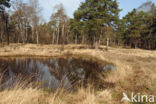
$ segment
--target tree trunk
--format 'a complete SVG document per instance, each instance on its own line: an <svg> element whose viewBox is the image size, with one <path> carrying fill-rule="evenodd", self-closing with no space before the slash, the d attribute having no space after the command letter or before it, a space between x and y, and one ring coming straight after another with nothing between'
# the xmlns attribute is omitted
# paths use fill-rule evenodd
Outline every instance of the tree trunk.
<svg viewBox="0 0 156 104"><path fill-rule="evenodd" d="M98 37L95 37L94 41L95 39L95 49L99 49L99 41Z"/></svg>
<svg viewBox="0 0 156 104"><path fill-rule="evenodd" d="M95 43L95 49L99 49L99 42L97 40Z"/></svg>
<svg viewBox="0 0 156 104"><path fill-rule="evenodd" d="M67 30L66 37L67 45L69 42L69 32Z"/></svg>
<svg viewBox="0 0 156 104"><path fill-rule="evenodd" d="M75 44L77 44L77 35L76 33Z"/></svg>
<svg viewBox="0 0 156 104"><path fill-rule="evenodd" d="M27 43L28 38L28 34L27 23L26 24L26 31L25 42Z"/></svg>
<svg viewBox="0 0 156 104"><path fill-rule="evenodd" d="M67 39L67 44L69 44L71 42L70 39L69 33L70 34L68 29L67 28L67 33L66 34L67 36L66 41Z"/></svg>
<svg viewBox="0 0 156 104"><path fill-rule="evenodd" d="M25 43L24 38L24 32L22 27L21 33L22 41L23 45Z"/></svg>
<svg viewBox="0 0 156 104"><path fill-rule="evenodd" d="M58 26L58 30L57 39L57 45L59 42L59 35L60 31L59 33L59 28Z"/></svg>
<svg viewBox="0 0 156 104"><path fill-rule="evenodd" d="M17 34L18 34L17 37L18 43L20 43L21 30L20 26L18 23L18 30L20 30Z"/></svg>
<svg viewBox="0 0 156 104"><path fill-rule="evenodd" d="M64 28L65 28L63 23L62 32L62 46L61 50L64 51Z"/></svg>
<svg viewBox="0 0 156 104"><path fill-rule="evenodd" d="M32 28L32 43L34 40L34 28Z"/></svg>
<svg viewBox="0 0 156 104"><path fill-rule="evenodd" d="M55 30L53 33L52 44L55 44Z"/></svg>
<svg viewBox="0 0 156 104"><path fill-rule="evenodd" d="M82 40L82 44L84 44L85 38L85 37L83 33Z"/></svg>
<svg viewBox="0 0 156 104"><path fill-rule="evenodd" d="M37 37L36 38L37 44L39 44L39 35L37 30L36 33Z"/></svg>
<svg viewBox="0 0 156 104"><path fill-rule="evenodd" d="M3 23L1 26L1 32L0 41L2 44L3 40L3 36L2 38L3 34Z"/></svg>
<svg viewBox="0 0 156 104"><path fill-rule="evenodd" d="M93 45L94 45L96 41L95 36L94 35L93 41Z"/></svg>
<svg viewBox="0 0 156 104"><path fill-rule="evenodd" d="M9 37L8 24L8 20L7 17L5 23L6 21L6 28L7 40L7 41L8 46L10 42L9 41Z"/></svg>
<svg viewBox="0 0 156 104"><path fill-rule="evenodd" d="M102 32L100 35L99 41L98 39L98 41L100 46L101 44Z"/></svg>
<svg viewBox="0 0 156 104"><path fill-rule="evenodd" d="M107 38L107 47L106 47L108 50L109 42L109 38Z"/></svg>

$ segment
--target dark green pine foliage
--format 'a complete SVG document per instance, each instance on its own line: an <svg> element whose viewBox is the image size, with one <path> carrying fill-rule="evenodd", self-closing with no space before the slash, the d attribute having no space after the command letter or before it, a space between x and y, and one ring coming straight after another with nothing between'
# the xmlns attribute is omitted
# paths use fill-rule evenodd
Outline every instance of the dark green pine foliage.
<svg viewBox="0 0 156 104"><path fill-rule="evenodd" d="M6 12L5 14L5 7L9 8L10 6L10 2L9 4L10 0L0 0L0 18L1 24L1 28L4 27L3 32L4 30L7 36L7 42L9 45L9 18L8 20L9 16Z"/></svg>
<svg viewBox="0 0 156 104"><path fill-rule="evenodd" d="M116 38L115 36L117 45L122 45L124 42L124 36L126 29L126 23L125 25L126 20L124 19L120 19L118 23L117 31L116 34Z"/></svg>
<svg viewBox="0 0 156 104"><path fill-rule="evenodd" d="M92 46L95 38L96 41L97 40L99 40L101 34L101 30L105 27L110 27L114 29L115 30L117 26L117 21L119 20L119 16L118 16L120 9L118 8L118 4L116 0L86 0L85 2L81 4L81 5L76 12L75 10L74 17L74 22L78 22L78 24L83 24L83 26L79 25L77 26L81 26L76 28L82 28L77 30L80 31L78 30L82 31L83 29L83 32L86 36L88 41L89 40L91 44Z"/></svg>
<svg viewBox="0 0 156 104"><path fill-rule="evenodd" d="M147 45L149 45L148 49L156 49L156 16L153 16L152 21L152 25L148 28L151 30L150 33L149 40L148 38L149 44Z"/></svg>
<svg viewBox="0 0 156 104"><path fill-rule="evenodd" d="M137 12L136 8L135 10L134 8L133 11L128 13L124 18L126 21L126 31L124 35L125 43L126 44L131 46L132 48L141 47L142 43L141 38L142 38L142 34L143 34L147 31L148 23L150 18L148 17L150 17L149 14L142 11L141 12Z"/></svg>
<svg viewBox="0 0 156 104"><path fill-rule="evenodd" d="M75 40L76 45L77 43L82 43L80 41L78 42L78 40L82 40L82 37L84 29L83 26L84 28L83 22L80 22L76 21L78 20L72 19L70 21L69 27L70 25L70 31L73 37L73 40Z"/></svg>
<svg viewBox="0 0 156 104"><path fill-rule="evenodd" d="M8 7L9 9L10 5L10 2L9 4L10 0L0 0L0 12L3 12L4 11L4 7Z"/></svg>

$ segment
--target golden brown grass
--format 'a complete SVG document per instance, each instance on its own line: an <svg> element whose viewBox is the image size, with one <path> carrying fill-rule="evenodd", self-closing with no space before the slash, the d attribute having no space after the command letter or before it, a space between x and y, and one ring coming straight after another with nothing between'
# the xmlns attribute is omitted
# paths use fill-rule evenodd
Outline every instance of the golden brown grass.
<svg viewBox="0 0 156 104"><path fill-rule="evenodd" d="M40 56L54 57L71 56L92 58L99 62L105 61L109 62L114 63L116 67L116 71L112 72L106 77L100 77L105 85L107 83L112 83L114 84L113 88L106 85L106 89L97 90L90 86L86 88L79 88L77 92L71 93L65 91L59 90L54 93L45 92L39 89L29 87L25 89L18 88L11 90L5 90L0 92L0 104L123 104L127 104L120 101L122 97L122 92L130 93L133 92L145 94L152 94L156 96L156 51L152 51L139 49L131 49L115 48L109 47L108 51L105 50L105 46L101 46L99 50L91 49L87 46L83 45L66 45L63 52L60 51L61 46L57 45L38 45L28 44L24 45L20 44L11 44L10 46L6 46L0 47L0 57L9 56L31 56L42 57Z"/></svg>
<svg viewBox="0 0 156 104"><path fill-rule="evenodd" d="M57 90L57 91L53 93L51 91L51 93L40 90L42 89L33 88L29 87L24 89L19 87L18 88L14 88L11 90L7 90L7 89L0 92L0 104L112 104L112 98L111 91L109 90L98 91L94 91L94 89L89 86L86 88L79 88L77 92L71 93L67 92L63 90Z"/></svg>

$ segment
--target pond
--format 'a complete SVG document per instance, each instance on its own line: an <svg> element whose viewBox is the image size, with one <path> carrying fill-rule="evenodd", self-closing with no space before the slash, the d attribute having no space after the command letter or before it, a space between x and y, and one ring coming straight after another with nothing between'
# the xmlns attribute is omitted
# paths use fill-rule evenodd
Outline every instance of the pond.
<svg viewBox="0 0 156 104"><path fill-rule="evenodd" d="M0 68L1 84L0 88L9 87L13 86L14 84L19 83L19 81L29 80L29 82L41 82L44 87L49 88L53 90L55 90L60 87L67 89L70 89L75 85L82 83L86 83L89 81L97 81L98 79L98 75L106 72L115 70L115 67L111 64L106 63L100 64L90 59L91 60L86 60L78 58L27 58L19 57L15 57L13 58L0 58Z"/></svg>

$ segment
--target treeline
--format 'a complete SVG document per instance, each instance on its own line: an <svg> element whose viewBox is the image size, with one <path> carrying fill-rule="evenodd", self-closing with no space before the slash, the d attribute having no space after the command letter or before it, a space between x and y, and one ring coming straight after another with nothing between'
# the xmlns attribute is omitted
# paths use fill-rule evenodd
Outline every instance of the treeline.
<svg viewBox="0 0 156 104"><path fill-rule="evenodd" d="M3 43L7 42L8 43L25 43L48 44L62 44L62 49L64 46L64 44L88 44L93 47L97 48L101 45L112 45L127 46L133 48L156 49L156 9L155 4L149 1L143 4L138 8L134 9L121 19L119 18L119 14L121 11L116 0L85 0L75 12L74 14L74 18L70 18L68 17L62 4L56 5L54 9L56 12L51 15L49 22L42 22L41 12L42 8L39 5L38 0L31 0L27 3L25 3L21 0L17 0L11 3L10 0L0 0L0 42ZM8 8L11 6L11 11L6 13L6 8Z"/></svg>

